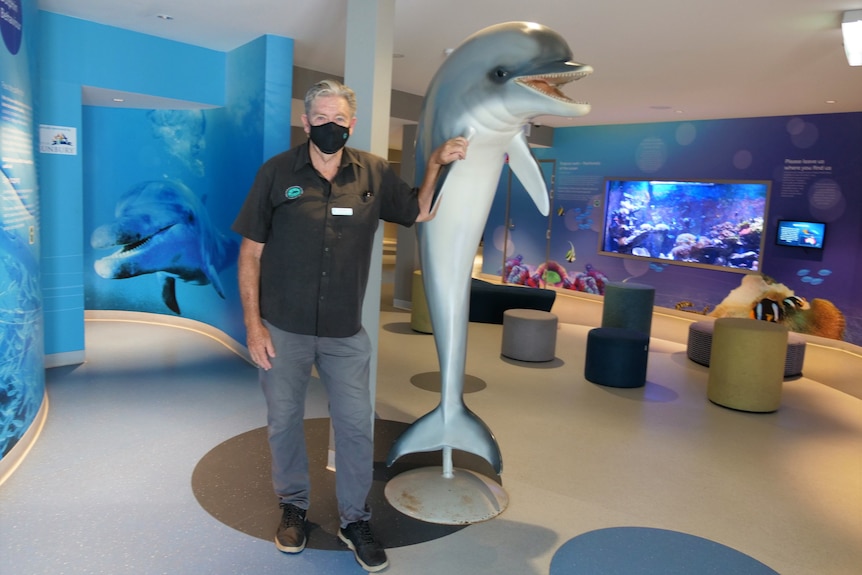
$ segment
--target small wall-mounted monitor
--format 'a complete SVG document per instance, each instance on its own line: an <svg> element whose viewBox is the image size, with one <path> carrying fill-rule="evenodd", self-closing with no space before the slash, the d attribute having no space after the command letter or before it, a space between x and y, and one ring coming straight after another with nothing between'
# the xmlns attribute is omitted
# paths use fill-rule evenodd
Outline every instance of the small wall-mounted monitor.
<svg viewBox="0 0 862 575"><path fill-rule="evenodd" d="M825 234L826 224L818 222L790 220L778 220L775 241L777 245L801 247L815 249L822 249Z"/></svg>

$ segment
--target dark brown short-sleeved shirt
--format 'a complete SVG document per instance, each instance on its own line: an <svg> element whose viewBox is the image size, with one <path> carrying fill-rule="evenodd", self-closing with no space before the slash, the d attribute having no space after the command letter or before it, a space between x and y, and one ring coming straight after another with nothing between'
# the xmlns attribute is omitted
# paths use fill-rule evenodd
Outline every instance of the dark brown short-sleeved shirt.
<svg viewBox="0 0 862 575"><path fill-rule="evenodd" d="M280 329L301 334L328 337L348 337L358 332L361 326L361 309L367 283L374 236L380 219L408 226L413 224L419 212L416 191L399 178L386 161L372 154L349 148L344 149L339 170L331 183L319 175L311 163L306 143L272 158L263 164L232 227L234 231L254 241L265 244L261 258L260 301L261 316Z"/></svg>

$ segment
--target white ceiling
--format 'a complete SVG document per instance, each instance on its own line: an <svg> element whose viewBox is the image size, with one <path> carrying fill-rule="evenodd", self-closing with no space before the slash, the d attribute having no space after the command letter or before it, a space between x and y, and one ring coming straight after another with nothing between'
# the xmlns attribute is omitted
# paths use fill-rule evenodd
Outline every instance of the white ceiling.
<svg viewBox="0 0 862 575"><path fill-rule="evenodd" d="M593 66L594 74L563 89L571 98L592 103L592 113L574 120L543 119L551 126L611 124L862 111L862 67L848 67L843 51L840 24L843 11L862 8L862 0L583 0L576 2L549 0L396 0L394 52L404 56L393 59L392 88L421 96L444 57L444 50L458 45L465 37L491 24L513 20L535 21L555 29L570 43L576 61ZM343 76L347 0L64 0L38 0L39 9L226 52L265 34L289 37L295 40L295 66ZM169 14L173 20L159 19L158 14Z"/></svg>

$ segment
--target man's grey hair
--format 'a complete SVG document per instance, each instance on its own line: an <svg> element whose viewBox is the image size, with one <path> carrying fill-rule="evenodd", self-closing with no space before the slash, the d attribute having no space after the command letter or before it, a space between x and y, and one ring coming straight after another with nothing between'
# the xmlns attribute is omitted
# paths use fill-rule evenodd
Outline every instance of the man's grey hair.
<svg viewBox="0 0 862 575"><path fill-rule="evenodd" d="M336 96L344 98L348 104L350 111L351 118L355 116L357 108L357 104L355 92L350 88L338 81L333 79L327 79L316 83L307 91L304 101L306 115L311 116L311 107L314 100L319 97L330 96Z"/></svg>

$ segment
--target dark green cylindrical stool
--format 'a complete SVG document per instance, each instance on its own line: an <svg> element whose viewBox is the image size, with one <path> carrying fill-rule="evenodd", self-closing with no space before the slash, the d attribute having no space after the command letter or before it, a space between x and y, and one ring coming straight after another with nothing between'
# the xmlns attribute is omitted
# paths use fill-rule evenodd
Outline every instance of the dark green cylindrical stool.
<svg viewBox="0 0 862 575"><path fill-rule="evenodd" d="M608 282L605 287L601 327L611 327L632 329L640 331L648 335L650 334L655 292L652 286L637 283L621 282Z"/></svg>
<svg viewBox="0 0 862 575"><path fill-rule="evenodd" d="M641 331L632 329L609 327L593 328L588 333L586 350L585 377L590 382L610 387L628 388L645 386L648 358L649 336Z"/></svg>

